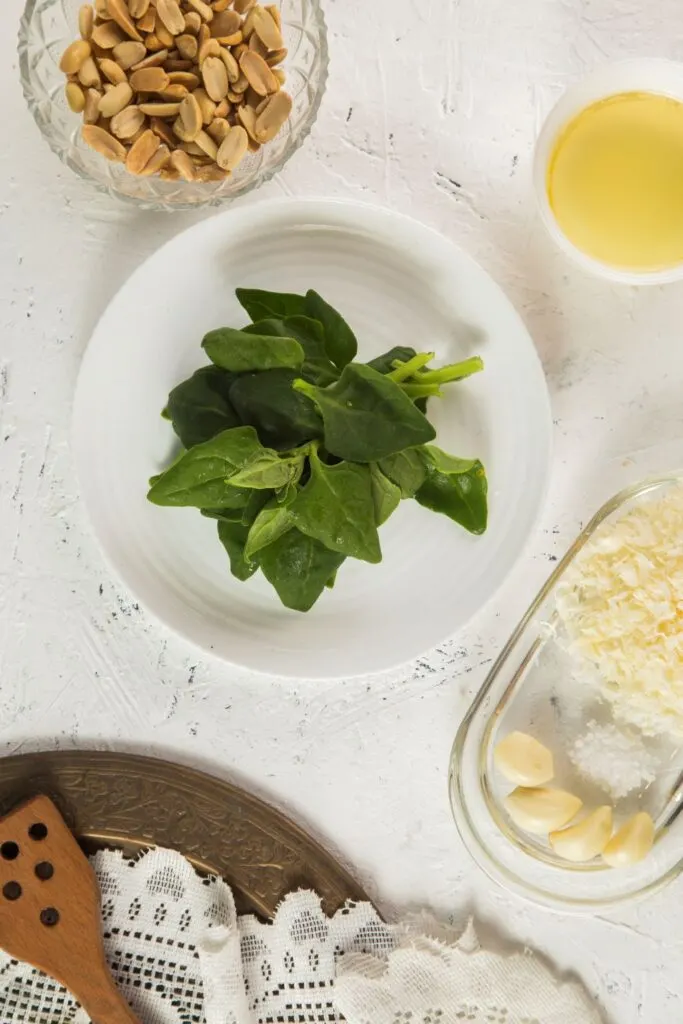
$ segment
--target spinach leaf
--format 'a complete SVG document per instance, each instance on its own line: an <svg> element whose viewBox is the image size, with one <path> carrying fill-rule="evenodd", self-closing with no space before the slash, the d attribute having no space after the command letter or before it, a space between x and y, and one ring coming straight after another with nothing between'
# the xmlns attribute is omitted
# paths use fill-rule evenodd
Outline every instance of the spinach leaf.
<svg viewBox="0 0 683 1024"><path fill-rule="evenodd" d="M235 508L225 507L219 509L200 509L201 515L211 519L237 523L243 523L245 512L247 504ZM244 492L247 494L250 492Z"/></svg>
<svg viewBox="0 0 683 1024"><path fill-rule="evenodd" d="M370 465L372 491L375 514L375 521L378 527L388 520L400 503L402 495L399 487L384 474L376 463Z"/></svg>
<svg viewBox="0 0 683 1024"><path fill-rule="evenodd" d="M322 437L322 421L311 401L303 395L293 390L292 385L299 375L296 371L288 369L276 369L259 373L245 374L235 378L230 389L230 401L243 423L252 425L257 431L263 443L275 448L290 449L313 439Z"/></svg>
<svg viewBox="0 0 683 1024"><path fill-rule="evenodd" d="M488 513L487 506L487 481L484 468L478 460L470 463L470 469L448 470L448 463L440 459L429 458L427 462L427 478L415 495L416 500L422 505L436 512L442 513L461 525L473 534L481 534L486 530ZM464 460L453 459L454 463L466 464ZM443 468L438 468L439 463Z"/></svg>
<svg viewBox="0 0 683 1024"><path fill-rule="evenodd" d="M395 361L406 362L417 355L416 350L410 347L396 346L384 354L372 360L368 361L367 365L383 374L389 374L394 368L393 364Z"/></svg>
<svg viewBox="0 0 683 1024"><path fill-rule="evenodd" d="M191 506L207 509L221 509L225 507L242 507L246 502L244 490L230 485L230 478L269 450L263 448L254 429L250 427L238 427L223 432L215 437L187 451L158 478L148 492L148 499L157 505Z"/></svg>
<svg viewBox="0 0 683 1024"><path fill-rule="evenodd" d="M304 351L304 359L301 375L312 382L323 386L338 379L339 373L327 354L325 347L325 336L322 325L317 321L305 316L292 316L281 319L269 319L260 321L245 328L245 333L251 333L278 338L286 337L295 339Z"/></svg>
<svg viewBox="0 0 683 1024"><path fill-rule="evenodd" d="M321 461L314 451L310 458L310 478L290 508L296 527L303 533L318 540L331 550L372 563L380 562L382 557L376 525L371 473L368 466L344 462L329 467Z"/></svg>
<svg viewBox="0 0 683 1024"><path fill-rule="evenodd" d="M163 415L171 421L184 449L164 472L150 479L149 500L159 505L199 507L202 515L216 521L219 537L228 554L233 575L245 581L260 568L287 607L307 612L325 589L334 587L338 569L348 556L374 563L382 560L378 531L406 496L452 519L474 533L483 533L487 524L487 479L481 462L454 457L431 444L436 432L423 414L429 397L440 394L440 386L483 369L478 356L431 371L432 354L399 345L366 364L355 363L358 345L354 333L341 315L312 289L306 296L241 288L236 295L253 322L242 330L224 328L209 332L202 343L213 365L203 367L172 390Z"/></svg>
<svg viewBox="0 0 683 1024"><path fill-rule="evenodd" d="M290 504L298 492L298 481L295 483L291 483L286 486L275 491L275 499L278 504ZM306 473L306 466L304 462L304 472L301 477Z"/></svg>
<svg viewBox="0 0 683 1024"><path fill-rule="evenodd" d="M253 524L261 510L273 497L273 493L266 490L251 490L231 487L231 493L237 495L241 504L237 504L237 498L233 507L224 507L220 509L201 509L201 515L209 518L231 522L237 522L249 527Z"/></svg>
<svg viewBox="0 0 683 1024"><path fill-rule="evenodd" d="M247 581L257 570L259 566L255 563L251 563L244 557L244 547L250 529L242 524L220 520L218 524L218 537L229 555L231 571L236 578L242 581Z"/></svg>
<svg viewBox="0 0 683 1024"><path fill-rule="evenodd" d="M208 366L198 370L189 378L170 391L165 412L184 448L188 449L213 437L225 430L242 424L227 396L229 387L233 379L232 375L214 366Z"/></svg>
<svg viewBox="0 0 683 1024"><path fill-rule="evenodd" d="M325 351L330 360L340 369L352 361L356 356L358 349L357 340L353 332L342 316L317 293L313 290L309 290L306 294L305 301L305 311L307 315L321 324L324 332Z"/></svg>
<svg viewBox="0 0 683 1024"><path fill-rule="evenodd" d="M252 559L255 554L277 540L293 527L294 521L289 508L285 505L279 504L275 500L271 500L268 504L263 507L254 521L249 532L245 548L245 555L246 559Z"/></svg>
<svg viewBox="0 0 683 1024"><path fill-rule="evenodd" d="M329 384L338 379L339 373L337 368L328 355L324 330L319 321L309 317L297 316L286 317L283 322L284 328L295 338L300 342L305 354L305 359L302 371L302 375L307 379L322 386Z"/></svg>
<svg viewBox="0 0 683 1024"><path fill-rule="evenodd" d="M279 318L291 315L304 315L306 311L306 301L304 296L288 293L281 293L255 289L245 289L237 288L236 297L253 322L272 317Z"/></svg>
<svg viewBox="0 0 683 1024"><path fill-rule="evenodd" d="M237 471L230 479L230 486L251 488L261 490L265 489L276 490L296 482L300 479L304 466L305 454L286 458L280 457L276 452L264 448L262 453L242 469Z"/></svg>
<svg viewBox="0 0 683 1024"><path fill-rule="evenodd" d="M304 362L304 352L299 342L289 336L274 337L255 333L248 328L243 331L229 328L221 328L207 333L202 342L202 346L213 363L217 366L234 373L268 370L280 367L301 368Z"/></svg>
<svg viewBox="0 0 683 1024"><path fill-rule="evenodd" d="M246 526L250 527L253 523L262 509L272 497L272 493L267 490L259 490L256 489L246 492L249 496L242 510L241 522Z"/></svg>
<svg viewBox="0 0 683 1024"><path fill-rule="evenodd" d="M318 541L292 528L259 552L259 562L262 572L277 592L285 607L304 612L313 606L345 558L340 552L331 551Z"/></svg>
<svg viewBox="0 0 683 1024"><path fill-rule="evenodd" d="M466 473L474 468L478 460L468 459L463 459L457 456L453 456L434 445L425 445L421 450L422 457L426 460L427 466L431 465L437 470L442 473L449 474L459 474Z"/></svg>
<svg viewBox="0 0 683 1024"><path fill-rule="evenodd" d="M391 481L399 487L402 498L412 498L425 481L427 473L422 453L424 448L412 448L387 457L379 462L379 468Z"/></svg>
<svg viewBox="0 0 683 1024"><path fill-rule="evenodd" d="M148 486L151 488L169 469L180 461L185 454L186 450L181 446L169 464L163 472L151 476L148 481Z"/></svg>
<svg viewBox="0 0 683 1024"><path fill-rule="evenodd" d="M271 494L264 490L251 490L231 487L228 498L234 495L234 504L220 509L201 509L201 515L212 519L240 523L247 526L251 526L262 508L271 498Z"/></svg>
<svg viewBox="0 0 683 1024"><path fill-rule="evenodd" d="M236 293L238 300L254 322L270 319L282 319L292 317L306 317L320 323L323 333L323 350L331 362L341 369L357 355L357 340L344 318L317 293L311 289L305 296L289 293L281 293L252 289L237 289Z"/></svg>
<svg viewBox="0 0 683 1024"><path fill-rule="evenodd" d="M434 428L397 384L366 365L353 363L346 366L338 382L324 389L303 380L296 380L294 388L312 399L318 407L323 418L325 447L330 453L348 461L361 463L378 461L404 449L428 442L435 437Z"/></svg>

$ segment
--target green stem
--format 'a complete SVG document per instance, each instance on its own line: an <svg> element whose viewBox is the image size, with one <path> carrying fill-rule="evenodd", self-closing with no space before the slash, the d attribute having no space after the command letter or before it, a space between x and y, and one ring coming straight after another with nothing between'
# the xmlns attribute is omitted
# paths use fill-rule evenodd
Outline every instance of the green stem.
<svg viewBox="0 0 683 1024"><path fill-rule="evenodd" d="M413 400L430 397L437 397L442 394L438 386L433 384L421 384L405 383L400 385L405 394Z"/></svg>
<svg viewBox="0 0 683 1024"><path fill-rule="evenodd" d="M292 383L292 389L304 394L312 400L316 389L315 385L301 378L297 378Z"/></svg>
<svg viewBox="0 0 683 1024"><path fill-rule="evenodd" d="M482 359L478 356L467 359L455 364L450 364L435 370L421 372L418 376L420 383L441 384L458 381L468 377L483 370L484 366Z"/></svg>
<svg viewBox="0 0 683 1024"><path fill-rule="evenodd" d="M422 353L416 355L406 362L395 360L391 365L395 368L386 376L390 379L399 383L415 375L417 371L430 362L434 357L434 353Z"/></svg>
<svg viewBox="0 0 683 1024"><path fill-rule="evenodd" d="M305 459L309 457L313 454L317 454L319 447L322 442L318 439L312 439L311 441L305 442L294 448L286 450L280 451L279 455L281 459L297 459L301 458Z"/></svg>

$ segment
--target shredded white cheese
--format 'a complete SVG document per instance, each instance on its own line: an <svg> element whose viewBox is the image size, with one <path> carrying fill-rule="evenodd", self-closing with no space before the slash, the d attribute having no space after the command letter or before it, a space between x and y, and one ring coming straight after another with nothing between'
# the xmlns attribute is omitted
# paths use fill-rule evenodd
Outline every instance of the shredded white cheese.
<svg viewBox="0 0 683 1024"><path fill-rule="evenodd" d="M570 760L583 776L606 791L614 799L619 799L655 780L657 762L655 757L645 746L640 734L627 729L620 729L612 723L600 725L594 721L590 721L585 732L574 741L569 751Z"/></svg>
<svg viewBox="0 0 683 1024"><path fill-rule="evenodd" d="M667 733L683 738L683 487L673 489L657 500L641 502L620 518L602 525L567 571L558 590L557 607L571 650L593 668L592 675L606 698L612 703L615 716L640 728L647 736Z"/></svg>

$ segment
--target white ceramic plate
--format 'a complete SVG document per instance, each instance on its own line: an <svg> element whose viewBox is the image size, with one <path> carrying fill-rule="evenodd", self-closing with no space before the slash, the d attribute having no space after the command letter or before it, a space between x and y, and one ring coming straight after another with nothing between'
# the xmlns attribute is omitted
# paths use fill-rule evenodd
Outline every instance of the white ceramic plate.
<svg viewBox="0 0 683 1024"><path fill-rule="evenodd" d="M382 670L414 657L453 634L493 596L517 559L536 520L545 489L550 455L551 419L543 373L532 342L515 310L485 272L449 241L411 219L380 209L346 202L297 200L259 203L220 214L175 237L137 270L111 303L96 328L82 366L75 403L74 446L83 497L96 532L113 567L146 608L185 638L233 663L266 672L299 677L338 677ZM398 343L436 352L438 362L450 362L478 352L485 359L486 372L450 388L445 399L431 401L429 414L438 431L437 443L452 454L480 457L487 468L490 490L490 524L484 537L473 537L449 520L406 500L380 532L384 558L380 566L346 560L333 591L325 593L311 612L303 614L284 609L262 575L242 584L232 578L213 523L194 510L159 508L146 501L147 479L165 465L174 446L171 428L159 415L170 389L206 361L199 345L204 334L215 326L244 324L247 319L233 294L239 286L299 292L313 287L341 311L360 339L360 358L366 361Z"/></svg>

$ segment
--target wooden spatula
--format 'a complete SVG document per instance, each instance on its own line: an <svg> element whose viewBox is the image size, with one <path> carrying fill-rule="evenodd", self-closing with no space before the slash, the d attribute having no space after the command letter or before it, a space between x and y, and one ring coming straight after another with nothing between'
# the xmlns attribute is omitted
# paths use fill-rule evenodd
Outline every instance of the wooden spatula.
<svg viewBox="0 0 683 1024"><path fill-rule="evenodd" d="M0 821L0 946L12 957L32 964L65 986L81 1004L95 1024L140 1024L138 1020L118 990L105 962L101 929L99 887L92 867L49 797L39 796L19 806Z"/></svg>

